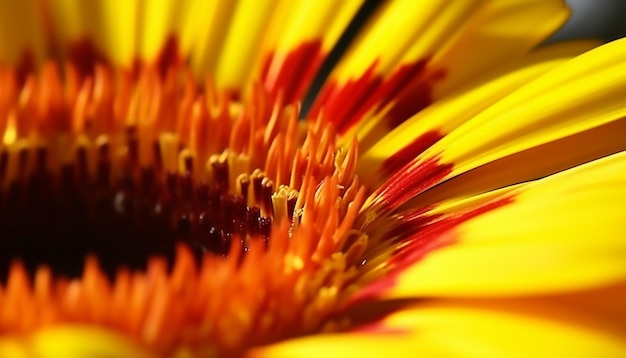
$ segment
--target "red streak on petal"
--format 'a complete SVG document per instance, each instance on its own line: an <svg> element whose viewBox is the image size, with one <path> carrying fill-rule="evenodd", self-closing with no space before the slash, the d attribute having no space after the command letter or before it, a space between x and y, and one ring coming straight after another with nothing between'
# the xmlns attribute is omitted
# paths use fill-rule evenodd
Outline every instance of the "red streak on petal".
<svg viewBox="0 0 626 358"><path fill-rule="evenodd" d="M160 75L161 75L164 79L169 68L176 67L182 64L182 57L178 40L174 34L170 34L167 39L157 57L155 63L156 68L157 68Z"/></svg>
<svg viewBox="0 0 626 358"><path fill-rule="evenodd" d="M435 157L421 161L417 164L410 162L391 176L376 192L376 200L383 211L388 212L397 208L420 193L441 182L454 168L453 164L440 163L440 159Z"/></svg>
<svg viewBox="0 0 626 358"><path fill-rule="evenodd" d="M453 243L451 240L440 240L446 232L471 219L485 213L503 206L510 204L514 201L514 197L510 196L506 196L497 200L491 201L468 211L454 215L447 216L441 219L441 215L432 215L427 222L424 222L424 216L420 215L413 216L402 225L411 233L402 241L410 243L395 252L389 263L397 270L403 270L417 261L433 250L433 244L436 248L449 245ZM411 229L410 226L417 226Z"/></svg>
<svg viewBox="0 0 626 358"><path fill-rule="evenodd" d="M69 45L68 50L69 61L74 64L80 75L84 77L92 75L94 72L96 64L110 64L107 58L104 54L97 50L90 40L86 38L82 38Z"/></svg>
<svg viewBox="0 0 626 358"><path fill-rule="evenodd" d="M341 86L335 81L329 81L320 94L311 110L312 118L316 117L319 112L323 110L330 120L336 123L339 132L344 133L360 121L365 114L373 109L377 111L390 103L394 103L389 123L391 127L395 127L405 119L408 118L407 113L414 114L432 103L431 89L435 81L443 78L444 71L432 73L427 69L428 59L422 59L399 67L384 80L380 74L376 74L377 60L370 66L361 77L355 80L350 80Z"/></svg>
<svg viewBox="0 0 626 358"><path fill-rule="evenodd" d="M355 80L350 80L341 86L334 81L329 81L322 90L318 98L311 109L310 118L316 118L321 112L334 123L339 133L344 133L359 120L354 115L361 106L382 82L381 76L374 73L378 62L374 62L366 71L362 76Z"/></svg>
<svg viewBox="0 0 626 358"><path fill-rule="evenodd" d="M425 133L416 138L410 143L398 151L383 162L381 170L388 175L395 173L425 150L444 137L444 134L438 131L433 130Z"/></svg>
<svg viewBox="0 0 626 358"><path fill-rule="evenodd" d="M430 253L440 248L455 244L460 241L458 233L453 230L460 225L480 215L515 202L515 197L510 195L486 203L470 210L460 213L446 216L425 214L423 207L405 215L405 222L399 226L409 229L405 237L399 240L404 244L394 252L388 263L389 273L382 278L365 287L350 299L349 306L381 297L395 287L401 274L407 269L417 264ZM454 265L454 261L449 264Z"/></svg>
<svg viewBox="0 0 626 358"><path fill-rule="evenodd" d="M84 77L93 75L96 64L103 64L108 66L112 63L105 54L97 49L93 43L88 38L82 38L70 44L68 51L69 61L75 65L80 75ZM156 67L161 77L164 79L168 69L179 66L182 62L182 57L178 40L174 34L170 34L167 38L158 54L151 64ZM132 72L137 78L140 70L145 60L137 57L132 63Z"/></svg>
<svg viewBox="0 0 626 358"><path fill-rule="evenodd" d="M16 76L18 83L22 84L25 83L27 75L34 72L35 66L35 61L32 52L29 50L23 52L21 56L15 67Z"/></svg>
<svg viewBox="0 0 626 358"><path fill-rule="evenodd" d="M175 34L170 34L165 41L154 59L147 61L151 68L155 68L160 77L163 79L167 76L168 71L179 68L183 63L182 54L180 49L179 42ZM131 72L134 78L138 78L146 61L147 60L137 57L132 61Z"/></svg>
<svg viewBox="0 0 626 358"><path fill-rule="evenodd" d="M374 97L384 104L392 102L404 88L415 80L420 78L424 75L426 68L427 60L420 60L416 62L402 65L395 71L391 75L376 92L373 96ZM427 100L430 98L426 97L417 99L418 100ZM367 105L372 105L377 104L372 101Z"/></svg>
<svg viewBox="0 0 626 358"><path fill-rule="evenodd" d="M274 97L278 96L279 92L282 92L286 103L291 103L301 100L306 93L316 73L327 55L322 49L322 42L318 40L305 42L285 55L274 53L269 54L265 60L262 67L261 77L266 87Z"/></svg>
<svg viewBox="0 0 626 358"><path fill-rule="evenodd" d="M386 115L386 119L391 128L395 128L411 116L425 108L433 102L432 95L432 89L435 82L442 80L445 77L445 73L442 69L437 71L422 71L395 96L395 101L390 110Z"/></svg>
<svg viewBox="0 0 626 358"><path fill-rule="evenodd" d="M389 231L389 237L398 238L396 241L406 240L407 237L411 236L424 229L428 225L439 219L444 214L427 214L436 207L433 205L428 205L417 209L413 209L402 213L397 217L398 223L396 227Z"/></svg>

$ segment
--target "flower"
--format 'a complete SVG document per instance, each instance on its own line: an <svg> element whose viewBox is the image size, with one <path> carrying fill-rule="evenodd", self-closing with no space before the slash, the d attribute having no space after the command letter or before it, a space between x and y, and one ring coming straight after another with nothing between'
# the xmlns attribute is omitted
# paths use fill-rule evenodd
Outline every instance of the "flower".
<svg viewBox="0 0 626 358"><path fill-rule="evenodd" d="M560 0L388 2L375 7L305 114L299 106L351 19L368 13L359 1L122 2L114 1L34 1L1 3L0 147L0 357L146 357L402 355L519 357L545 355L619 357L626 352L624 299L626 278L624 230L626 108L624 104L626 43L624 39L600 46L591 40L536 47L566 20L569 11Z"/></svg>

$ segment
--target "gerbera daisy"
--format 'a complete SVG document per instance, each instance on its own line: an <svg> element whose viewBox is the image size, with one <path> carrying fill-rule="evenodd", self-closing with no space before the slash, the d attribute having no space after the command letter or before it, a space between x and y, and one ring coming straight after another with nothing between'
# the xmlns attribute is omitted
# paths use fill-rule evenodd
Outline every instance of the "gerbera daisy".
<svg viewBox="0 0 626 358"><path fill-rule="evenodd" d="M525 357L534 355L623 357L626 352L626 226L623 213L626 200L626 39L600 46L592 40L537 46L566 20L569 11L561 0L387 2L374 6L358 1L147 1L9 0L0 2L0 280L0 357L425 356ZM307 108L300 105L322 75L334 47L361 22L362 26Z"/></svg>

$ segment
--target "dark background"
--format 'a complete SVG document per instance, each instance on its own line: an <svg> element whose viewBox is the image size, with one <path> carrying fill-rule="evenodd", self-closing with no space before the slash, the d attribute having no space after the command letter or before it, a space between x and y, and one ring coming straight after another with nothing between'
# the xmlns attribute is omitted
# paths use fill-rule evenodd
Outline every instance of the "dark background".
<svg viewBox="0 0 626 358"><path fill-rule="evenodd" d="M626 0L567 0L567 2L574 11L569 21L550 41L555 41L567 39L591 37L607 40L612 40L626 36Z"/></svg>

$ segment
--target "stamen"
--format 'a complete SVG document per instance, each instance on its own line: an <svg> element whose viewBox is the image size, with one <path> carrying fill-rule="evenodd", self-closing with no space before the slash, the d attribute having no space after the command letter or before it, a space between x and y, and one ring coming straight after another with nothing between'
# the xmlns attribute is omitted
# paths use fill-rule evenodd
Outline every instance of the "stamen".
<svg viewBox="0 0 626 358"><path fill-rule="evenodd" d="M187 72L160 71L146 67L133 74L96 65L91 78L69 66L65 85L57 69L52 65L39 79L29 75L23 87L0 98L0 103L8 103L4 125L0 153L0 225L3 235L0 245L0 332L29 332L46 325L67 321L102 324L125 333L155 351L169 353L182 346L194 351L210 351L229 356L249 347L319 330L344 297L341 290L352 283L369 238L354 226L365 198L365 191L354 174L357 151L356 140L346 148L337 147L333 126L317 121L303 137L296 107L285 106L256 85L245 103L231 103L227 94L216 91L209 78L203 91ZM30 310L20 315L5 312L21 312L24 304Z"/></svg>

